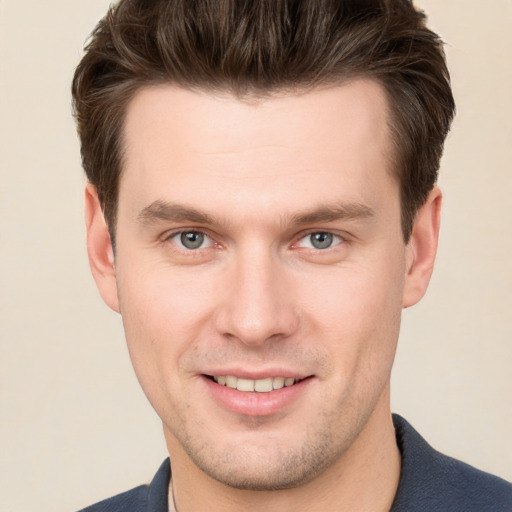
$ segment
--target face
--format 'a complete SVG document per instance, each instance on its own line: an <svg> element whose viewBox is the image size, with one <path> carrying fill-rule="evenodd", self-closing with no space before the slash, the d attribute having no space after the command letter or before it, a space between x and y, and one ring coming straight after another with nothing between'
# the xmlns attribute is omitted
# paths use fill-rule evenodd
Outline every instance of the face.
<svg viewBox="0 0 512 512"><path fill-rule="evenodd" d="M125 131L126 159L120 184L114 281L102 286L110 289L110 306L121 311L131 358L142 387L161 419L173 463L179 460L221 482L237 488L275 489L301 485L341 462L374 416L389 410L388 389L410 261L401 233L398 183L392 172L386 98L378 83L359 81L335 87L245 102L228 95L218 96L165 86L141 90L129 105Z"/></svg>

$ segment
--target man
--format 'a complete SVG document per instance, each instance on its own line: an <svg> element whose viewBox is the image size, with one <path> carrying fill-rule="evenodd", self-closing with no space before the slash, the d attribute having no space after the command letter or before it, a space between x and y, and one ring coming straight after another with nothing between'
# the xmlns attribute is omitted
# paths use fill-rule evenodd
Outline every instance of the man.
<svg viewBox="0 0 512 512"><path fill-rule="evenodd" d="M382 1L161 1L123 0L99 23L74 77L73 92L84 166L89 182L86 191L88 250L93 274L104 301L122 315L130 355L141 386L162 421L169 454L150 486L142 486L94 506L87 511L307 510L312 511L469 511L512 510L512 485L433 451L403 418L390 416L389 381L400 325L401 310L418 302L426 291L434 263L440 220L441 193L435 185L443 143L455 110L440 39L425 26L424 16L408 0Z"/></svg>

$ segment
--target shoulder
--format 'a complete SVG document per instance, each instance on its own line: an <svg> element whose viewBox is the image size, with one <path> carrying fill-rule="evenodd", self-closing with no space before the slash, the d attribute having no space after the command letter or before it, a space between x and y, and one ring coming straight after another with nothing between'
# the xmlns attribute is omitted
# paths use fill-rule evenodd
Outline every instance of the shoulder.
<svg viewBox="0 0 512 512"><path fill-rule="evenodd" d="M439 512L453 512L461 510L468 512L495 512L512 511L512 484L502 479L479 470L467 464L437 452L401 417L394 415L394 420L398 444L402 454L402 473L392 512L412 511L419 512L435 510Z"/></svg>
<svg viewBox="0 0 512 512"><path fill-rule="evenodd" d="M168 458L162 464L149 485L142 485L128 491L122 493L80 510L79 512L168 512L168 502L167 498L170 475L170 463Z"/></svg>
<svg viewBox="0 0 512 512"><path fill-rule="evenodd" d="M147 503L148 485L142 485L130 490L122 493L85 508L79 512L137 512L145 510Z"/></svg>

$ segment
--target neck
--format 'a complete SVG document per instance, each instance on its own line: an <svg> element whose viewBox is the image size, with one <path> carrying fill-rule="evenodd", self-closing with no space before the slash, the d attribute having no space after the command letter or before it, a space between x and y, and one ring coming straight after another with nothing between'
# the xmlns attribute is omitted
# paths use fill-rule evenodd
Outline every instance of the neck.
<svg viewBox="0 0 512 512"><path fill-rule="evenodd" d="M322 512L334 510L341 512L357 510L363 512L386 512L390 510L399 482L401 463L389 406L389 392L386 392L361 431L350 447L336 463L315 479L301 486L289 489L272 491L256 491L233 489L211 478L194 466L185 453L173 446L170 450L172 467L173 481L169 493L169 504L176 503L176 512L189 512L197 510L208 510L212 512L227 512L243 510L249 512L265 510L271 511Z"/></svg>

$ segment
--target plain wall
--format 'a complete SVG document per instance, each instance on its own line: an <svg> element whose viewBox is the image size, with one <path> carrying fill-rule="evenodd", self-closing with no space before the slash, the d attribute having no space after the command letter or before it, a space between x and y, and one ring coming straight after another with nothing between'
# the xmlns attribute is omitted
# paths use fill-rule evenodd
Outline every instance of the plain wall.
<svg viewBox="0 0 512 512"><path fill-rule="evenodd" d="M120 319L101 302L89 273L85 249L83 219L83 181L78 144L70 109L70 82L86 37L110 3L106 0L0 0L0 479L0 509L6 511L71 512L100 499L150 480L166 453L160 423L139 388L129 362ZM438 449L512 481L512 261L512 172L512 99L511 30L512 2L508 0L424 0L420 3L431 16L431 26L445 38L459 114L447 142L440 183L444 193L444 215L437 266L429 293L419 305L406 312L393 378L393 410L404 415Z"/></svg>

